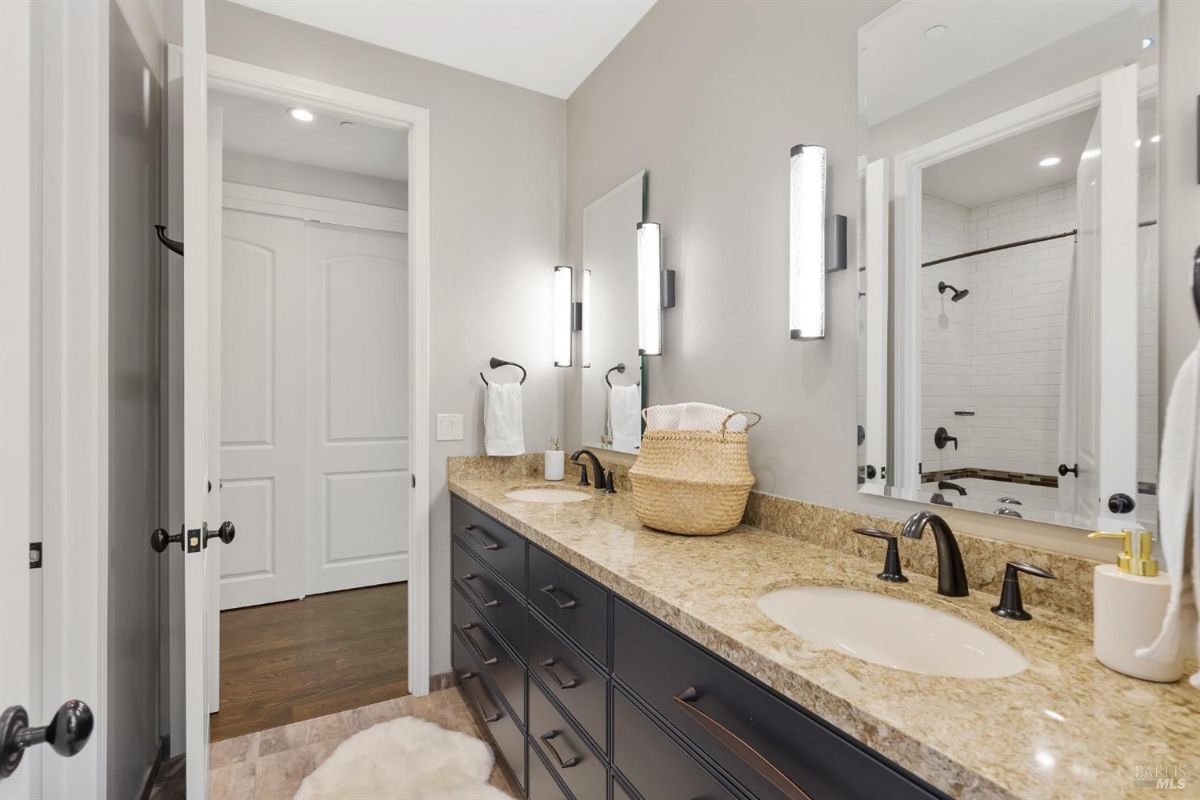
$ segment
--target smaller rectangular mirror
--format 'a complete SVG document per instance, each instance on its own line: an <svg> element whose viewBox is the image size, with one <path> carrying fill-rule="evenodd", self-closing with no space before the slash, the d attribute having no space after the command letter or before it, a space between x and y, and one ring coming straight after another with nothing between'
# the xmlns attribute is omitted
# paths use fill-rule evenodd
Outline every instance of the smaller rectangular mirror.
<svg viewBox="0 0 1200 800"><path fill-rule="evenodd" d="M642 170L587 206L584 211L582 280L589 281L583 322L587 343L581 365L581 433L584 446L630 453L639 452L642 428L641 411L645 403L643 359L638 349L637 225L645 220L647 173Z"/></svg>

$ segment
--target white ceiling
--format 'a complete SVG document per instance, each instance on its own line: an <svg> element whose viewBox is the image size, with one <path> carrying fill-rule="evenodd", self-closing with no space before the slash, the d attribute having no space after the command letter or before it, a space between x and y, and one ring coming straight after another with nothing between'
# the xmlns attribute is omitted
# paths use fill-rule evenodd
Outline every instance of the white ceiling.
<svg viewBox="0 0 1200 800"><path fill-rule="evenodd" d="M972 209L1075 179L1081 155L1086 147L1098 110L1093 108L1006 139L926 168L922 173L923 193ZM1155 167L1159 146L1149 140L1158 131L1154 121L1156 102L1152 99L1141 102L1139 109L1139 132L1142 142L1139 152L1139 170L1145 171ZM1062 162L1052 167L1040 167L1037 162L1049 156L1058 156Z"/></svg>
<svg viewBox="0 0 1200 800"><path fill-rule="evenodd" d="M233 0L233 2L295 21L560 98L567 98L640 20L656 0L392 0Z"/></svg>
<svg viewBox="0 0 1200 800"><path fill-rule="evenodd" d="M406 182L408 171L408 151L405 131L377 127L356 121L353 128L342 127L340 117L327 114L317 107L311 108L316 117L312 122L302 123L291 118L286 105L213 90L209 93L210 104L223 109L223 145L228 150L342 171Z"/></svg>
<svg viewBox="0 0 1200 800"><path fill-rule="evenodd" d="M1114 38L1123 45L1114 55L1114 65L1137 57L1142 36L1155 31L1157 23L1157 0L1008 0L1001 2L948 2L944 0L907 0L896 4L859 30L860 102L868 124L877 124L1048 47L1065 48L1064 39L1093 26L1101 26L1077 46L1095 48ZM946 29L940 36L928 37L925 32L938 24ZM1058 59L1069 60L1070 53L1056 52Z"/></svg>

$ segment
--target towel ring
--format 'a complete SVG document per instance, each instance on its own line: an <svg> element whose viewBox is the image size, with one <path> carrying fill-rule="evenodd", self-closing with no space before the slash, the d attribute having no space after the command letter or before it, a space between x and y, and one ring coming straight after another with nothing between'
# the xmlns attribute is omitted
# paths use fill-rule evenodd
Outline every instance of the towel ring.
<svg viewBox="0 0 1200 800"><path fill-rule="evenodd" d="M489 362L489 369L496 369L503 366L513 366L521 370L522 375L518 384L524 384L527 377L527 372L525 368L516 362L507 361L492 357ZM480 376L485 385L489 385L489 383L481 371Z"/></svg>
<svg viewBox="0 0 1200 800"><path fill-rule="evenodd" d="M613 387L610 377L614 370L620 374L624 374L626 370L626 366L625 363L621 362L607 371L605 375L605 381L609 388Z"/></svg>

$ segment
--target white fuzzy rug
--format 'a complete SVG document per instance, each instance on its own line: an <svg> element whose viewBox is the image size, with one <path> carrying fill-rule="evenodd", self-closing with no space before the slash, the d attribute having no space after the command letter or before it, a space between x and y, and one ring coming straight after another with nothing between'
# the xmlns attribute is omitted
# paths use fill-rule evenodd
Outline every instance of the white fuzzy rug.
<svg viewBox="0 0 1200 800"><path fill-rule="evenodd" d="M487 784L493 765L493 755L487 743L468 735L447 730L436 724L414 717L404 717L375 725L345 740L317 769L307 776L294 796L294 800L508 800L507 795Z"/></svg>

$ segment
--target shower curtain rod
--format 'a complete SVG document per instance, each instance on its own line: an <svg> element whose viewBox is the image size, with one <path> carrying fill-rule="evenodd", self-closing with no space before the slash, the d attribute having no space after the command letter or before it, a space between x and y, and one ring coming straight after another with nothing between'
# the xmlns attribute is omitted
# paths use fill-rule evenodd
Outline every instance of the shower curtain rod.
<svg viewBox="0 0 1200 800"><path fill-rule="evenodd" d="M1078 235L1078 229L1073 229L1065 232L1003 244L967 252L922 263L922 268L989 253ZM1148 220L1138 224L1139 229L1157 224L1157 220Z"/></svg>

